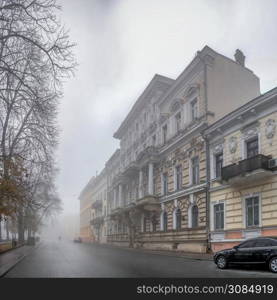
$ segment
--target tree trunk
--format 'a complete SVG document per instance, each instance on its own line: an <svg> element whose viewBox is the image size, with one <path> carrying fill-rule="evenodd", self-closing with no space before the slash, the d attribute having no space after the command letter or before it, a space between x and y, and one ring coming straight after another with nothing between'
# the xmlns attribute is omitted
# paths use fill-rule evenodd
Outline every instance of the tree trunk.
<svg viewBox="0 0 277 300"><path fill-rule="evenodd" d="M0 214L0 242L2 239L2 222L1 217L2 217Z"/></svg>
<svg viewBox="0 0 277 300"><path fill-rule="evenodd" d="M6 222L6 239L9 240L10 239L9 236L9 219L7 219Z"/></svg>
<svg viewBox="0 0 277 300"><path fill-rule="evenodd" d="M20 244L24 244L24 228L23 215L22 208L20 208L18 218L18 243Z"/></svg>
<svg viewBox="0 0 277 300"><path fill-rule="evenodd" d="M6 224L6 236L7 240L10 240L9 232L8 221Z"/></svg>

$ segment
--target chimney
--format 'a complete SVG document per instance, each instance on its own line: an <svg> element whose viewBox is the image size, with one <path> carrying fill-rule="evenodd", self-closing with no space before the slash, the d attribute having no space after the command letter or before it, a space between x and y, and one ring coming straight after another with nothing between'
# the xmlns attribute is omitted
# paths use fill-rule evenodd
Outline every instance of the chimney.
<svg viewBox="0 0 277 300"><path fill-rule="evenodd" d="M239 64L244 67L245 65L245 57L242 51L238 49L237 49L234 55L235 59L235 61Z"/></svg>

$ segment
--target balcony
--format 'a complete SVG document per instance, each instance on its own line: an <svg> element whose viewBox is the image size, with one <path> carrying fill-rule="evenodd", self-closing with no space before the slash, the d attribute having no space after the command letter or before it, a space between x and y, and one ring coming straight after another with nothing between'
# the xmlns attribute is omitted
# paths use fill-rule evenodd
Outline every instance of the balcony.
<svg viewBox="0 0 277 300"><path fill-rule="evenodd" d="M103 223L104 219L104 217L102 216L98 216L94 218L90 221L90 225L95 225L93 226L101 225Z"/></svg>
<svg viewBox="0 0 277 300"><path fill-rule="evenodd" d="M138 173L139 170L137 164L134 162L132 162L126 166L123 172L123 176L124 174L125 178L128 178L129 176L133 176Z"/></svg>
<svg viewBox="0 0 277 300"><path fill-rule="evenodd" d="M151 211L156 211L160 209L160 203L158 197L157 197L153 195L146 195L141 198L136 200L136 207L140 207L144 209L144 210Z"/></svg>
<svg viewBox="0 0 277 300"><path fill-rule="evenodd" d="M245 181L262 178L268 175L272 174L268 164L270 157L261 154L239 161L237 164L232 164L222 168L222 173L221 177L223 182L234 183L245 183Z"/></svg>
<svg viewBox="0 0 277 300"><path fill-rule="evenodd" d="M102 201L100 200L96 200L96 201L92 203L91 208L96 209L100 209L101 211L102 207Z"/></svg>

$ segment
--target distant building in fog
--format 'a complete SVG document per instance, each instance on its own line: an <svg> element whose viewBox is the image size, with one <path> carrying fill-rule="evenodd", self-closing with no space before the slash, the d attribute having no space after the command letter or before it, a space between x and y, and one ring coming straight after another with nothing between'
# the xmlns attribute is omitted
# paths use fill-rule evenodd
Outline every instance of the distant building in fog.
<svg viewBox="0 0 277 300"><path fill-rule="evenodd" d="M93 241L102 243L106 242L107 232L105 218L107 215L107 183L106 170L104 169L99 175L92 177L92 178L81 193L79 197L80 203L80 237L85 241Z"/></svg>

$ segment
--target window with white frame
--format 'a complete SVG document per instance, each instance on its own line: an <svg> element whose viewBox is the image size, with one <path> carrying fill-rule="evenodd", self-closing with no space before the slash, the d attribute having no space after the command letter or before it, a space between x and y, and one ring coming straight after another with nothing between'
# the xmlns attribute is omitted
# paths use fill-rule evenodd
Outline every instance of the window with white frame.
<svg viewBox="0 0 277 300"><path fill-rule="evenodd" d="M142 232L146 232L147 230L147 219L145 215L143 215L142 217L141 224L141 228L142 226L141 231Z"/></svg>
<svg viewBox="0 0 277 300"><path fill-rule="evenodd" d="M191 159L191 183L194 184L198 184L199 182L199 158L197 157L195 157Z"/></svg>
<svg viewBox="0 0 277 300"><path fill-rule="evenodd" d="M259 141L258 136L256 136L250 139L245 142L246 150L246 158L250 158L255 156L259 154Z"/></svg>
<svg viewBox="0 0 277 300"><path fill-rule="evenodd" d="M214 230L223 230L224 228L224 203L219 203L214 205Z"/></svg>
<svg viewBox="0 0 277 300"><path fill-rule="evenodd" d="M168 175L167 173L163 173L162 176L162 189L163 195L166 195L168 192Z"/></svg>
<svg viewBox="0 0 277 300"><path fill-rule="evenodd" d="M168 220L167 213L165 210L163 213L162 211L161 218L161 230L163 231L167 231L168 225Z"/></svg>
<svg viewBox="0 0 277 300"><path fill-rule="evenodd" d="M152 146L156 146L156 135L153 135L152 138Z"/></svg>
<svg viewBox="0 0 277 300"><path fill-rule="evenodd" d="M162 139L163 144L165 144L167 140L167 136L168 132L167 124L163 126L162 129L162 138L163 140Z"/></svg>
<svg viewBox="0 0 277 300"><path fill-rule="evenodd" d="M144 112L144 120L145 124L143 125L146 125L147 119L147 112Z"/></svg>
<svg viewBox="0 0 277 300"><path fill-rule="evenodd" d="M174 229L176 230L180 230L181 228L181 221L182 215L181 210L180 208L176 208L174 212Z"/></svg>
<svg viewBox="0 0 277 300"><path fill-rule="evenodd" d="M221 177L221 173L223 164L223 153L221 152L219 153L214 154L214 172L215 178L217 178Z"/></svg>
<svg viewBox="0 0 277 300"><path fill-rule="evenodd" d="M180 112L176 114L175 117L175 125L176 133L178 133L181 129L181 114Z"/></svg>
<svg viewBox="0 0 277 300"><path fill-rule="evenodd" d="M151 221L152 225L152 232L156 232L157 220L155 215L153 216L152 217Z"/></svg>
<svg viewBox="0 0 277 300"><path fill-rule="evenodd" d="M197 119L198 115L197 102L197 98L196 98L190 102L191 119L191 121L193 121Z"/></svg>
<svg viewBox="0 0 277 300"><path fill-rule="evenodd" d="M256 196L252 196L245 198L245 221L246 227L255 227L260 225L260 199L259 195L254 195Z"/></svg>
<svg viewBox="0 0 277 300"><path fill-rule="evenodd" d="M191 211L192 216L192 220L191 224L192 228L194 228L198 227L198 207L197 205L193 205Z"/></svg>
<svg viewBox="0 0 277 300"><path fill-rule="evenodd" d="M179 165L175 167L175 188L176 190L180 190L182 187L182 167L183 166Z"/></svg>

